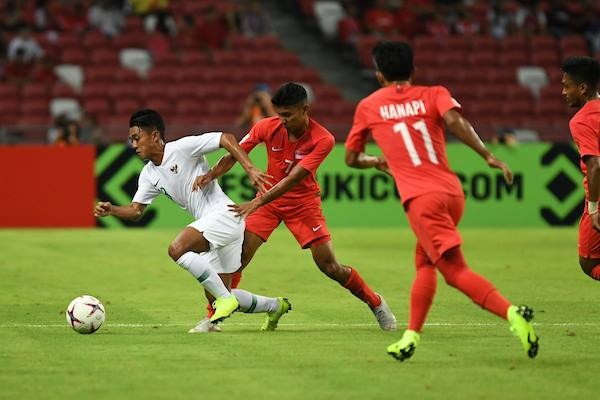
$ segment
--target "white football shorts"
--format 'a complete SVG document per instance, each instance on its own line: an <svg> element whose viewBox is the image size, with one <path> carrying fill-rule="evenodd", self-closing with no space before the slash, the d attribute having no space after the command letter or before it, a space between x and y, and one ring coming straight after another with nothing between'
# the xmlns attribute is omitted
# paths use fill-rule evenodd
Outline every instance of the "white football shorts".
<svg viewBox="0 0 600 400"><path fill-rule="evenodd" d="M234 213L228 210L224 210L210 213L187 225L203 233L210 245L210 250L207 252L199 253L213 268L218 273L231 273L236 271L241 265L241 254L244 237L245 223L242 217L236 217Z"/></svg>

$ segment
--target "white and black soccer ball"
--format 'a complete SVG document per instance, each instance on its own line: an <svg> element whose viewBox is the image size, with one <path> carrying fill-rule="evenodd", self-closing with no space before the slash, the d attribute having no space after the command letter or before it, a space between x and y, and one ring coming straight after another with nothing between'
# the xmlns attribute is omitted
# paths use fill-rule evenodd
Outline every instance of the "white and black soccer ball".
<svg viewBox="0 0 600 400"><path fill-rule="evenodd" d="M82 295L72 300L68 306L66 312L66 319L70 326L77 332L83 334L90 334L95 332L101 327L105 320L105 309L102 303L95 297L88 295Z"/></svg>

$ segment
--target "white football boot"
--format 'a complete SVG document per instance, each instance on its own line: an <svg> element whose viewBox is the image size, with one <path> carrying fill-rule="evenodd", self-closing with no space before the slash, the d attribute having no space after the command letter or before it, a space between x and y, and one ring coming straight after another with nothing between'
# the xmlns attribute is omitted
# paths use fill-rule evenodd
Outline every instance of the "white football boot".
<svg viewBox="0 0 600 400"><path fill-rule="evenodd" d="M221 328L215 323L210 322L209 318L205 318L198 322L198 323L195 327L189 330L188 333L202 333L217 332L221 332Z"/></svg>

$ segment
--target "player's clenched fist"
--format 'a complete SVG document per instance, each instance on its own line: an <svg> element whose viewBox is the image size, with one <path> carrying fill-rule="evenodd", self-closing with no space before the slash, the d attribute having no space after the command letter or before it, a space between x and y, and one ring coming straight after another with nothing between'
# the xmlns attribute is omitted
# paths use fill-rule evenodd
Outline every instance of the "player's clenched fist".
<svg viewBox="0 0 600 400"><path fill-rule="evenodd" d="M98 202L95 207L94 210L94 216L97 217L104 217L110 215L110 213L112 205L110 202Z"/></svg>

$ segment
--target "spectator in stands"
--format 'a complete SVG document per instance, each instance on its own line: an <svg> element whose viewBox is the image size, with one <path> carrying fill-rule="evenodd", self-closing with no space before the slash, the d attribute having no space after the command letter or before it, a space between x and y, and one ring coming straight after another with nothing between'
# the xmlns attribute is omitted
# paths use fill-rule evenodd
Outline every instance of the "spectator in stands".
<svg viewBox="0 0 600 400"><path fill-rule="evenodd" d="M81 142L86 143L91 143L97 145L107 145L108 143L105 133L101 126L98 123L96 116L88 114L84 114L81 120L80 125L80 138Z"/></svg>
<svg viewBox="0 0 600 400"><path fill-rule="evenodd" d="M398 8L395 15L396 21L395 23L398 28L398 33L408 38L411 38L415 36L419 33L419 19L420 15L421 5L415 4L411 4L405 1Z"/></svg>
<svg viewBox="0 0 600 400"><path fill-rule="evenodd" d="M80 144L80 133L81 129L79 123L74 120L67 120L65 125L61 127L59 131L59 135L53 144L64 147L67 146L75 146Z"/></svg>
<svg viewBox="0 0 600 400"><path fill-rule="evenodd" d="M496 3L492 5L488 14L488 30L491 36L497 39L502 39L507 36L514 32L514 23L504 4L500 3Z"/></svg>
<svg viewBox="0 0 600 400"><path fill-rule="evenodd" d="M590 46L593 55L600 56L600 15L591 11L586 13L586 21L585 23L584 34Z"/></svg>
<svg viewBox="0 0 600 400"><path fill-rule="evenodd" d="M361 27L358 15L358 9L356 5L353 1L347 1L342 4L346 15L338 21L338 38L341 45L347 48L354 48L357 46L358 38L361 33Z"/></svg>
<svg viewBox="0 0 600 400"><path fill-rule="evenodd" d="M55 145L64 147L67 146L80 145L80 140L81 128L79 124L76 120L69 119L64 113L55 118L53 127L48 132L48 141Z"/></svg>
<svg viewBox="0 0 600 400"><path fill-rule="evenodd" d="M43 54L43 50L32 35L31 30L27 27L20 29L18 36L16 36L10 41L8 49L8 60L14 60L17 56L17 50L20 49L22 50L20 57L29 63L30 63L41 58Z"/></svg>
<svg viewBox="0 0 600 400"><path fill-rule="evenodd" d="M229 48L231 43L233 32L234 34L234 22L230 14L222 15L213 4L209 4L201 12L199 20L197 20L196 37L201 48L211 57L214 50Z"/></svg>
<svg viewBox="0 0 600 400"><path fill-rule="evenodd" d="M0 21L0 30L6 32L13 33L18 32L27 26L26 22L23 16L22 7L19 1L9 0L5 2L4 10L4 14Z"/></svg>
<svg viewBox="0 0 600 400"><path fill-rule="evenodd" d="M255 0L241 2L240 9L237 14L237 16L240 32L247 37L252 37L268 33L270 29L268 19L263 10L259 1Z"/></svg>
<svg viewBox="0 0 600 400"><path fill-rule="evenodd" d="M146 32L151 32L158 31L168 36L173 37L177 34L177 29L175 21L169 10L169 0L128 0L134 14L144 19L144 25Z"/></svg>
<svg viewBox="0 0 600 400"><path fill-rule="evenodd" d="M428 35L438 37L446 37L450 36L450 27L445 20L443 15L439 13L434 13L427 16L426 19L425 28Z"/></svg>
<svg viewBox="0 0 600 400"><path fill-rule="evenodd" d="M88 9L88 21L91 26L101 31L104 35L112 37L118 35L125 26L125 19L121 9L118 8L116 0L98 0Z"/></svg>
<svg viewBox="0 0 600 400"><path fill-rule="evenodd" d="M86 10L81 1L76 1L74 4L60 8L60 12L56 15L57 25L62 32L69 32L82 33L88 30L89 26Z"/></svg>
<svg viewBox="0 0 600 400"><path fill-rule="evenodd" d="M541 8L540 3L536 1L526 1L522 0L520 5L515 14L515 22L518 32L524 35L529 36L544 34L546 31L547 20L545 14Z"/></svg>
<svg viewBox="0 0 600 400"><path fill-rule="evenodd" d="M57 81L57 77L54 71L56 65L56 61L50 56L46 55L37 63L33 65L31 76L32 80L39 83L44 83L49 87Z"/></svg>
<svg viewBox="0 0 600 400"><path fill-rule="evenodd" d="M13 59L8 61L4 69L5 81L22 86L31 80L31 75L33 66L32 62L27 60L25 56L26 52L25 48L17 48L15 51L15 55Z"/></svg>
<svg viewBox="0 0 600 400"><path fill-rule="evenodd" d="M249 95L244 104L242 112L236 121L236 125L241 128L245 128L250 129L255 123L264 118L274 116L276 115L271 102L271 96L269 87L266 83L261 83L256 86L254 91Z"/></svg>
<svg viewBox="0 0 600 400"><path fill-rule="evenodd" d="M368 33L379 36L384 36L392 34L397 31L396 21L396 17L392 11L388 0L376 0L375 5L365 13L364 20L364 27Z"/></svg>
<svg viewBox="0 0 600 400"><path fill-rule="evenodd" d="M455 30L457 34L464 36L474 36L478 35L481 31L481 27L474 15L470 10L466 9L459 14L459 18L455 25Z"/></svg>

